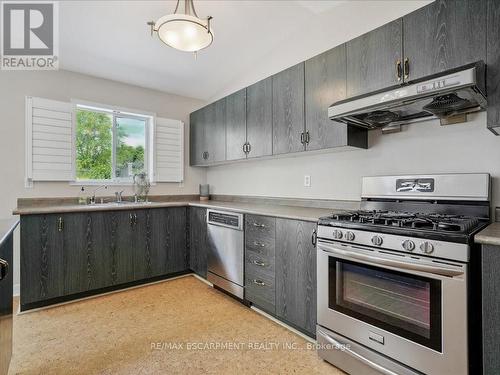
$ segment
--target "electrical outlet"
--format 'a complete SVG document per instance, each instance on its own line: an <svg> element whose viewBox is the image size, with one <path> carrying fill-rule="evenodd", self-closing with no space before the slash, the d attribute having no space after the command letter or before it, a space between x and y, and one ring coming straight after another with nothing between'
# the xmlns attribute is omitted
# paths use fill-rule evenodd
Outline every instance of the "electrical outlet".
<svg viewBox="0 0 500 375"><path fill-rule="evenodd" d="M311 176L309 175L305 175L304 178L304 186L307 187L311 187Z"/></svg>

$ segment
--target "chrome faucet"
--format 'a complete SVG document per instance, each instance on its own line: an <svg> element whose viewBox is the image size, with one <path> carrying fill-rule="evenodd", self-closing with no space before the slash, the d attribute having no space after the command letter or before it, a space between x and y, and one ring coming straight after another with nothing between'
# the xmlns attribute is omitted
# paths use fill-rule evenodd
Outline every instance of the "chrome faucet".
<svg viewBox="0 0 500 375"><path fill-rule="evenodd" d="M124 192L123 190L119 192L115 192L116 202L117 203L122 203L122 193Z"/></svg>
<svg viewBox="0 0 500 375"><path fill-rule="evenodd" d="M96 192L102 188L107 189L107 185L102 185L94 189L93 193L90 199L90 204L95 204L96 202Z"/></svg>

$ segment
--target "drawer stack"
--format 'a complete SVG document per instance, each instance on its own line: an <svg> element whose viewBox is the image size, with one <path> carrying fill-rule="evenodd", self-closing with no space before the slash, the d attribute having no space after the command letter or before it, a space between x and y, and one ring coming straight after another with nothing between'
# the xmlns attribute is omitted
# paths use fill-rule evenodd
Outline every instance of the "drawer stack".
<svg viewBox="0 0 500 375"><path fill-rule="evenodd" d="M276 222L275 218L255 215L245 215L245 298L258 307L275 315L275 230Z"/></svg>

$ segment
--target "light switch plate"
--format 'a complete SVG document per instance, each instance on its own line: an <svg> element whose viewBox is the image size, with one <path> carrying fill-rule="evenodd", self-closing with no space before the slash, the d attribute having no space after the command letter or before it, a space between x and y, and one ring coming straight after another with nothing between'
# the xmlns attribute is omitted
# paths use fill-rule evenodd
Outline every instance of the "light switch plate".
<svg viewBox="0 0 500 375"><path fill-rule="evenodd" d="M307 187L311 187L311 176L309 175L305 175L304 178L304 186Z"/></svg>

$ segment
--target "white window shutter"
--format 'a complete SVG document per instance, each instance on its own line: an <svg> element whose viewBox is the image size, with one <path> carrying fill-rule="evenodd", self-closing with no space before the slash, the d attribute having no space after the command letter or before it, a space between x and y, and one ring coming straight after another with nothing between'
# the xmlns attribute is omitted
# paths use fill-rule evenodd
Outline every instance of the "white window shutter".
<svg viewBox="0 0 500 375"><path fill-rule="evenodd" d="M55 101L41 98L27 97L26 102L26 181L28 186L34 181L73 181L74 170L73 161L73 119L71 103Z"/></svg>
<svg viewBox="0 0 500 375"><path fill-rule="evenodd" d="M178 120L166 119L157 117L155 124L155 182L182 182L184 178L184 123Z"/></svg>

